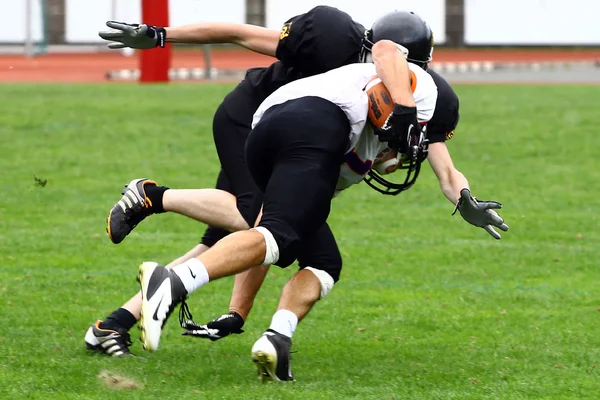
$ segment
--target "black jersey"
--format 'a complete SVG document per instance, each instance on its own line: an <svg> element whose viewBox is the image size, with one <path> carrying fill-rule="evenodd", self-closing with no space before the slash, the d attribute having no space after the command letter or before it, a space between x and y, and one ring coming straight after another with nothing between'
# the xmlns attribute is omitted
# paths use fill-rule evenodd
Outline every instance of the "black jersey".
<svg viewBox="0 0 600 400"><path fill-rule="evenodd" d="M330 6L317 6L306 13L293 17L284 23L276 51L276 56L279 61L274 63L269 68L255 68L248 70L245 78L234 92L242 92L248 95L253 94L253 99L235 102L228 106L225 101L226 108L231 117L241 122L247 120L251 121L253 113L263 100L280 87L288 83L298 79L326 72L344 65L358 62L361 42L364 34L364 27L356 22L346 13ZM232 99L238 96L227 96Z"/></svg>
<svg viewBox="0 0 600 400"><path fill-rule="evenodd" d="M448 82L436 72L428 67L427 71L433 79L438 89L438 95L436 105L433 116L427 125L427 137L430 143L441 142L451 139L459 120L459 101L458 97Z"/></svg>
<svg viewBox="0 0 600 400"><path fill-rule="evenodd" d="M276 57L285 65L292 67L305 76L319 74L349 64L358 62L360 47L364 36L365 28L354 20L347 14L333 7L317 6L308 12L292 18L285 23L281 32L280 39L276 52Z"/></svg>
<svg viewBox="0 0 600 400"><path fill-rule="evenodd" d="M327 6L317 6L306 13L293 17L284 23L276 51L277 62L266 68L255 68L248 71L245 78L232 94L237 93L237 95L227 97L238 99L229 106L225 103L228 114L239 122L249 124L255 111L263 100L280 87L292 81L325 72L349 64L359 62L359 55L365 31L364 27L355 21L346 13L336 8ZM438 87L438 98L434 115L428 125L427 135L431 143L449 140L458 122L458 98L446 80L433 71L428 71ZM245 99L237 98L240 93Z"/></svg>

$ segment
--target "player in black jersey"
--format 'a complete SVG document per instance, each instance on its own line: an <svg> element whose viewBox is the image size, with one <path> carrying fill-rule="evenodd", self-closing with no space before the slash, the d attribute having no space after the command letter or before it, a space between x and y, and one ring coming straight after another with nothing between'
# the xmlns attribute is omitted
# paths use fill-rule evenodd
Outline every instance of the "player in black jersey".
<svg viewBox="0 0 600 400"><path fill-rule="evenodd" d="M171 264L177 264L201 253L230 232L254 226L263 199L246 170L243 155L243 144L249 131L253 113L265 97L287 82L326 71L359 60L371 42L387 38L376 35L390 27L390 21L383 18L369 31L335 8L319 6L286 22L281 32L245 25L208 23L171 28L152 27L145 25L135 26L111 22L107 24L117 32L101 33L102 38L115 41L110 47L152 48L166 42L214 43L219 42L232 42L261 53L275 56L280 60L267 68L250 69L245 78L225 99L216 112L213 126L216 145L223 168L216 186L226 192L217 192L204 190L180 192L159 186L145 179L132 181L126 190L123 199L112 209L109 224L109 234L115 243L120 242L147 214L174 211L228 230L208 228L201 243L185 256ZM195 334L215 340L232 333L239 333L266 272L266 268L255 268L236 277L234 293L229 313L202 327L192 327ZM442 143L451 137L458 120L458 98L448 83L433 71L428 70L438 87L437 107L428 128L429 143ZM127 331L136 320L135 306L126 305L95 326L98 332L104 328L107 335ZM410 54L418 54L423 43L411 43L409 34L401 32L396 38L389 38L407 47ZM394 19L403 18L400 22L409 25L414 19L405 13L390 13L393 24ZM226 210L222 213L202 209L216 202ZM425 58L418 59L426 69L432 46L429 36L429 48ZM238 219L222 216L241 215ZM93 347L100 344L87 342Z"/></svg>

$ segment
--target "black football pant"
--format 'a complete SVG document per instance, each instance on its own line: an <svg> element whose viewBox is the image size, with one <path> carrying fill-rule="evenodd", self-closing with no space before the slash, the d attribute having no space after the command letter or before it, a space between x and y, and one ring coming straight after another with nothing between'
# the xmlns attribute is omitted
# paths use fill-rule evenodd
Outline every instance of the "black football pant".
<svg viewBox="0 0 600 400"><path fill-rule="evenodd" d="M251 131L251 123L254 109L252 105L252 112L247 112L249 104L255 105L257 102L252 91L245 87L243 82L225 98L223 103L218 107L213 120L213 132L216 147L222 168L217 179L216 188L229 192L236 196L238 209L250 227L253 226L258 216L263 200L263 194L254 181L246 163L245 146L246 140ZM298 257L300 268L311 267L326 271L336 282L339 278L342 266L342 259L335 239L328 225L324 224L309 238L302 243ZM200 242L210 248L218 241L230 233L226 230L208 226ZM233 116L228 110L241 110Z"/></svg>
<svg viewBox="0 0 600 400"><path fill-rule="evenodd" d="M315 245L313 236L321 232L330 234L330 229L325 227L344 156L349 144L350 125L345 113L335 104L318 97L302 97L271 107L265 114L250 134L246 143L246 159L249 171L258 187L264 195L263 200L263 213L260 225L272 233L278 245L280 253L279 260L275 264L281 267L287 267L297 259L304 261L303 250L310 247L309 243Z"/></svg>

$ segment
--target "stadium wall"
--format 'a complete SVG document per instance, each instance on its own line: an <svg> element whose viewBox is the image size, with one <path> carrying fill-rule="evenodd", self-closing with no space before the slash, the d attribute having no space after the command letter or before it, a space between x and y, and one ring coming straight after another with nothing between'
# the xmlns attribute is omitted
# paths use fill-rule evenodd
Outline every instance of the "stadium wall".
<svg viewBox="0 0 600 400"><path fill-rule="evenodd" d="M505 0L501 1L479 0L403 0L403 8L414 10L426 19L434 31L437 45L444 45L451 36L450 45L484 46L488 45L543 46L569 45L600 46L600 30L594 28L598 23L594 20L600 11L600 3L587 0ZM23 44L29 39L37 43L50 38L53 44L89 44L100 43L96 32L103 28L105 20L114 19L128 21L139 21L141 17L141 0L0 0L5 25L0 33L0 44ZM370 0L367 8L363 2L352 2L345 0L297 0L292 2L280 0L227 0L226 4L209 0L170 0L170 24L175 25L203 21L217 21L262 23L271 28L279 28L289 16L303 12L318 4L327 4L347 11L358 21L367 26L371 24L381 12L399 7L397 0ZM61 14L64 23L60 26Z"/></svg>

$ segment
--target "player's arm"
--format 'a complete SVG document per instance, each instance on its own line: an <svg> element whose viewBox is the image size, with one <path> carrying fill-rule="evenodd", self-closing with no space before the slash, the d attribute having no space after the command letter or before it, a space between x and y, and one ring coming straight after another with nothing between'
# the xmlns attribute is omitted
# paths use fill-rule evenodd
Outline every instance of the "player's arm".
<svg viewBox="0 0 600 400"><path fill-rule="evenodd" d="M99 32L99 36L103 39L111 42L107 47L114 49L128 47L138 49L150 49L156 47L164 47L166 42L179 43L209 44L226 43L236 44L258 53L275 56L280 37L280 31L252 25L245 24L214 22L209 22L170 27L161 27L142 24L131 24L113 21L109 21L105 24L113 30Z"/></svg>
<svg viewBox="0 0 600 400"><path fill-rule="evenodd" d="M449 201L456 205L456 209L467 222L475 226L483 228L492 236L498 240L502 237L493 229L496 227L503 231L507 231L510 228L505 224L503 219L493 210L503 208L500 203L493 201L479 201L471 196L469 184L464 175L459 171L455 167L446 145L444 142L436 142L429 145L428 160L439 182L442 191Z"/></svg>
<svg viewBox="0 0 600 400"><path fill-rule="evenodd" d="M408 53L404 48L388 40L382 40L374 44L371 51L377 74L387 88L394 103L392 114L388 118L384 127L375 131L380 141L387 142L389 147L412 158L410 143L413 137L420 137L421 128L419 124L416 104L413 95L413 86L411 80L412 75L406 58Z"/></svg>
<svg viewBox="0 0 600 400"><path fill-rule="evenodd" d="M380 78L390 93L393 101L397 104L408 107L416 107L415 103L411 86L411 77L406 55L400 51L397 44L387 40L380 40L372 46L372 55L378 77ZM416 117L416 108L414 111Z"/></svg>
<svg viewBox="0 0 600 400"><path fill-rule="evenodd" d="M470 189L468 181L462 173L455 168L445 142L437 142L429 145L428 160L439 182L442 192L453 205L456 205L460 197L460 193L462 189Z"/></svg>
<svg viewBox="0 0 600 400"><path fill-rule="evenodd" d="M231 23L207 22L205 23L189 24L176 27L166 27L166 41L174 43L184 43L207 44L229 43L241 46L258 53L275 56L276 49L279 42L280 31L253 25Z"/></svg>

